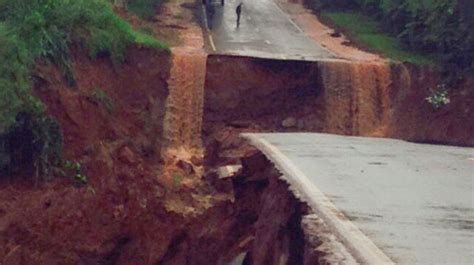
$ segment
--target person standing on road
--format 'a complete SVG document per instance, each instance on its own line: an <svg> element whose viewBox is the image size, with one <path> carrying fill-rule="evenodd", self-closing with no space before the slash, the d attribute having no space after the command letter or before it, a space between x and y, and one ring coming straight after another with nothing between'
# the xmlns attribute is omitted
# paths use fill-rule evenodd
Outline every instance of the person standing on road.
<svg viewBox="0 0 474 265"><path fill-rule="evenodd" d="M243 3L240 3L237 7L235 11L236 11L237 17L237 28L238 28L240 24L240 20L242 8Z"/></svg>

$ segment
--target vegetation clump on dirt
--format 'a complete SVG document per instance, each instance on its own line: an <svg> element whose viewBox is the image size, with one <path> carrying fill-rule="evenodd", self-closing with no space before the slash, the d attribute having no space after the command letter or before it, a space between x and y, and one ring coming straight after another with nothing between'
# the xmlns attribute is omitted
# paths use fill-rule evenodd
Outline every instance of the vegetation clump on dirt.
<svg viewBox="0 0 474 265"><path fill-rule="evenodd" d="M43 174L47 173L46 168L53 164L59 159L62 139L60 129L56 122L45 114L45 108L41 101L32 94L31 88L33 81L30 74L37 60L41 59L50 62L58 67L70 86L75 86L75 81L71 51L71 47L76 46L88 50L90 56L94 58L108 56L116 65L123 62L127 48L131 45L135 45L158 49L168 49L168 47L145 33L134 31L130 25L114 13L109 0L0 0L0 57L2 61L0 65L0 175L6 175L16 168L12 161L29 161L33 168ZM19 146L11 145L16 142Z"/></svg>

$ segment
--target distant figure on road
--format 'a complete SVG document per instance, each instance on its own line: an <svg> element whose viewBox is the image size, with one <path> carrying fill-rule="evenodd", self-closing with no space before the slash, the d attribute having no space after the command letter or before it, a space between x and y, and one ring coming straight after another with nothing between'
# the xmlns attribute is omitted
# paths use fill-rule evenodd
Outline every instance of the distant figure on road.
<svg viewBox="0 0 474 265"><path fill-rule="evenodd" d="M221 0L221 5L224 6L224 0Z"/></svg>
<svg viewBox="0 0 474 265"><path fill-rule="evenodd" d="M236 10L237 18L237 26L238 28L240 24L240 20L242 8L243 3L241 3L237 6Z"/></svg>

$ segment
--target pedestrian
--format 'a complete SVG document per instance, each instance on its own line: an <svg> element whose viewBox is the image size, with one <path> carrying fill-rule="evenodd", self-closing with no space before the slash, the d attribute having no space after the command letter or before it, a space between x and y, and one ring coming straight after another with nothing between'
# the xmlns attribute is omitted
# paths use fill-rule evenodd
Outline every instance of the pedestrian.
<svg viewBox="0 0 474 265"><path fill-rule="evenodd" d="M243 3L241 3L236 7L236 11L235 9L237 16L237 28L238 28L240 24L240 20L242 8Z"/></svg>

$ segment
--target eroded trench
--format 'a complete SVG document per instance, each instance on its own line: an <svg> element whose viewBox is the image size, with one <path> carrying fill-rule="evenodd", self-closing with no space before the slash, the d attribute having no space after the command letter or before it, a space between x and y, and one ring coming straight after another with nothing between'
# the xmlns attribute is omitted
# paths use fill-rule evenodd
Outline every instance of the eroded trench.
<svg viewBox="0 0 474 265"><path fill-rule="evenodd" d="M311 62L303 61L283 61L232 56L207 55L198 49L173 51L172 61L168 65L168 54L154 55L144 49L133 49L122 69L112 70L109 60L92 61L78 54L76 61L77 90L69 89L55 69L44 68L42 76L50 76L37 84L37 91L64 129L66 158L79 159L89 180L90 189L74 189L65 179L22 194L5 184L0 193L0 261L4 264L145 264L149 265L162 264L334 264L355 262L313 211L300 201L275 166L258 151L239 136L242 132L319 132L386 137L474 146L474 140L470 134L474 129L471 113L473 92L468 89L472 82L457 90L447 108L434 113L429 105L421 103L438 80L435 73L406 66L353 63L342 61ZM91 96L97 85L109 93L117 108L112 115Z"/></svg>
<svg viewBox="0 0 474 265"><path fill-rule="evenodd" d="M406 66L375 63L355 63L343 61L324 61L318 62L296 61L283 61L232 56L211 55L207 58L203 100L189 99L186 104L192 101L198 102L203 110L196 110L196 105L183 112L193 118L178 119L181 128L197 126L203 130L191 129L186 136L196 139L187 141L202 144L202 160L194 165L216 193L230 194L230 200L217 205L209 210L199 219L200 231L199 238L191 242L181 239L171 244L168 252L170 256L158 264L352 264L356 262L329 230L315 212L297 198L281 174L263 154L251 146L238 135L244 132L318 132L365 136L392 137L413 140L448 142L467 145L472 144L461 125L452 123L445 129L430 131L433 121L426 120L428 111L418 106L411 106L411 102L423 100L424 92L437 83L436 75L420 71L413 77L413 70ZM193 255L185 255L191 248ZM174 149L180 149L179 143Z"/></svg>
<svg viewBox="0 0 474 265"><path fill-rule="evenodd" d="M380 135L389 118L388 93L390 86L390 66L378 64L361 65L345 62L326 62L284 61L228 56L211 56L207 59L202 136L205 153L205 164L210 173L206 176L215 187L226 186L234 195L232 222L234 227L230 231L242 231L238 234L229 233L226 239L233 239L229 249L231 254L217 264L322 264L355 263L353 259L316 214L297 198L281 174L265 156L242 139L239 134L245 132L323 132L353 135Z"/></svg>

